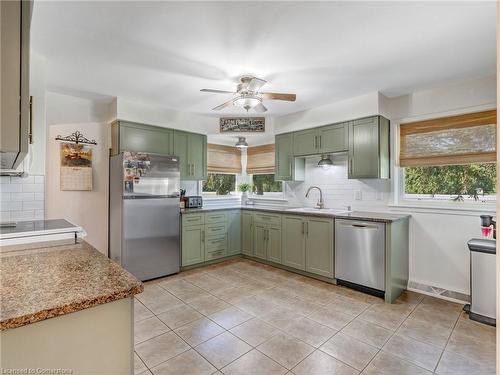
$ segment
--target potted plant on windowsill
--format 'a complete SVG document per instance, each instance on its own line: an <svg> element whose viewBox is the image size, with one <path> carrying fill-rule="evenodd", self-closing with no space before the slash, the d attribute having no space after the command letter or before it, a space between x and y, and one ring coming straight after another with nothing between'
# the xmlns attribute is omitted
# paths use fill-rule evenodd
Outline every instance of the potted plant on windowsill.
<svg viewBox="0 0 500 375"><path fill-rule="evenodd" d="M243 203L248 197L248 194L247 194L251 189L251 185L248 183L242 183L240 184L239 184L238 188L241 192L241 199Z"/></svg>

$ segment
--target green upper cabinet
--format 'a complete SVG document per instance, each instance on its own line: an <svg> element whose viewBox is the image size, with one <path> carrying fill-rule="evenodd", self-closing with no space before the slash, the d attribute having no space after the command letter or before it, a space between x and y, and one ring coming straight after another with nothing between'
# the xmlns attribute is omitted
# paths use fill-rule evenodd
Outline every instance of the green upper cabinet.
<svg viewBox="0 0 500 375"><path fill-rule="evenodd" d="M293 133L293 154L296 156L311 155L346 151L348 148L348 123L341 123L300 131Z"/></svg>
<svg viewBox="0 0 500 375"><path fill-rule="evenodd" d="M320 153L332 153L346 151L348 150L348 122L343 123L325 126L318 129L318 149Z"/></svg>
<svg viewBox="0 0 500 375"><path fill-rule="evenodd" d="M180 165L180 175L182 180L203 180L207 178L207 139L206 135L191 133L175 130L174 133L174 154L179 157Z"/></svg>
<svg viewBox="0 0 500 375"><path fill-rule="evenodd" d="M293 134L291 133L276 135L275 138L275 180L284 181L304 181L305 166L305 162L304 158L294 158L293 145Z"/></svg>
<svg viewBox="0 0 500 375"><path fill-rule="evenodd" d="M228 248L227 255L235 255L241 253L241 247L242 243L241 238L241 214L239 210L236 210L227 212L227 219L228 241Z"/></svg>
<svg viewBox="0 0 500 375"><path fill-rule="evenodd" d="M172 155L174 152L173 141L173 130L159 127L122 121L117 121L112 124L112 154L114 155L124 151L128 151L154 153L168 155Z"/></svg>
<svg viewBox="0 0 500 375"><path fill-rule="evenodd" d="M349 160L348 177L351 179L374 178L390 178L390 170L389 159L390 155L389 142L389 138L390 126L389 121L381 116L374 116L352 121L349 125Z"/></svg>
<svg viewBox="0 0 500 375"><path fill-rule="evenodd" d="M311 217L306 220L306 228L305 232L306 236L306 271L326 277L333 278L334 270L334 228L333 219L327 219Z"/></svg>

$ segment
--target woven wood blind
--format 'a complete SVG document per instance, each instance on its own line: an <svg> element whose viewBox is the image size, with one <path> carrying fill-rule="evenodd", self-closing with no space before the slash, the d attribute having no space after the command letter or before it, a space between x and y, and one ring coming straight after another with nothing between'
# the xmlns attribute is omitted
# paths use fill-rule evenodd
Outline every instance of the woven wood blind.
<svg viewBox="0 0 500 375"><path fill-rule="evenodd" d="M267 174L274 173L275 167L275 148L274 144L270 144L261 146L249 147L247 150L247 174Z"/></svg>
<svg viewBox="0 0 500 375"><path fill-rule="evenodd" d="M479 112L402 124L400 126L400 152L399 161L401 167L464 164L480 162L496 162L496 110Z"/></svg>
<svg viewBox="0 0 500 375"><path fill-rule="evenodd" d="M207 166L208 172L217 173L241 173L242 170L241 165L241 153L239 149L235 147L213 144L208 144L207 147Z"/></svg>

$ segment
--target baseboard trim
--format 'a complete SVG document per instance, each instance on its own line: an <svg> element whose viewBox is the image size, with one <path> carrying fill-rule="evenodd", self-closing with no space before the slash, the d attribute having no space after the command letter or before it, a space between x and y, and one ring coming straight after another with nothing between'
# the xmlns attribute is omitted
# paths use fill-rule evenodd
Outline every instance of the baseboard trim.
<svg viewBox="0 0 500 375"><path fill-rule="evenodd" d="M437 298L453 302L460 303L470 303L470 295L463 293L445 289L416 282L409 281L408 285L407 290L416 292Z"/></svg>

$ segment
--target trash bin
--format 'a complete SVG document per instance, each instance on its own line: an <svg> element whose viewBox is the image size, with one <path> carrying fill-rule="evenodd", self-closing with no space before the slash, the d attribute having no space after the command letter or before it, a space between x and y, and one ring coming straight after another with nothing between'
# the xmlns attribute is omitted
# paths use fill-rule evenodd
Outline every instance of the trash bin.
<svg viewBox="0 0 500 375"><path fill-rule="evenodd" d="M470 319L491 325L496 326L496 241L491 239L472 239L468 241L468 245L470 252L470 271L471 299L469 315Z"/></svg>

